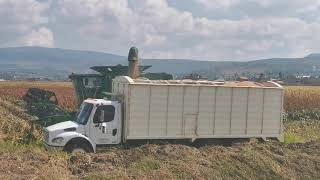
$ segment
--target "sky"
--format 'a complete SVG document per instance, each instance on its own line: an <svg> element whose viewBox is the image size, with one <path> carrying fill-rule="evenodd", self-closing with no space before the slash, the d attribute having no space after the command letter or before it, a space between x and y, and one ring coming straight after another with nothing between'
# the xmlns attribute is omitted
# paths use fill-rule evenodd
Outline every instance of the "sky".
<svg viewBox="0 0 320 180"><path fill-rule="evenodd" d="M312 53L320 53L320 0L0 0L0 47L33 46L38 46L82 50L90 50L122 55L127 55L130 46L136 46L143 58L167 58L218 61L236 61L260 59L275 57L302 57Z"/></svg>

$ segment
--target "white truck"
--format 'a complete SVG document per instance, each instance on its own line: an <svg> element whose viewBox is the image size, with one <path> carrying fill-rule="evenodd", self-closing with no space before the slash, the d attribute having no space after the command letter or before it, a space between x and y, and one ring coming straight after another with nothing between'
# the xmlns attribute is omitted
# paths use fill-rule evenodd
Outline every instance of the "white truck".
<svg viewBox="0 0 320 180"><path fill-rule="evenodd" d="M87 99L82 104L76 120L64 122L50 126L45 129L45 139L46 147L61 149L68 151L95 152L101 147L112 145L124 144L130 141L139 140L173 140L186 139L192 141L202 139L233 138L274 138L283 141L283 125L282 118L284 89L279 84L272 82L259 83L246 81L242 82L225 82L182 80L159 80L155 81L144 79L133 79L127 76L118 76L113 81L112 98L106 99Z"/></svg>

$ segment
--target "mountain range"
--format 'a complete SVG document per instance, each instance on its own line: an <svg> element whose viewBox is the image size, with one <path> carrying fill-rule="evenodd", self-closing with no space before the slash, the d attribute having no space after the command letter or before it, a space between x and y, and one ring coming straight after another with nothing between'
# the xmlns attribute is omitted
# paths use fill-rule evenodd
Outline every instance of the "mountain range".
<svg viewBox="0 0 320 180"><path fill-rule="evenodd" d="M102 65L116 65L118 64L127 65L127 57L113 54L98 52L61 49L55 48L33 47L12 47L8 48L0 48L0 72L13 71L29 71L39 73L60 73L67 74L72 72L83 73L91 72L88 67ZM247 72L252 73L266 73L264 72L279 73L311 73L317 72L320 67L320 54L311 54L302 58L276 58L248 61L206 61L179 59L142 59L140 64L153 66L148 70L151 72L164 72L174 74L187 74L193 72L205 72L209 76L218 76L222 74L243 73Z"/></svg>

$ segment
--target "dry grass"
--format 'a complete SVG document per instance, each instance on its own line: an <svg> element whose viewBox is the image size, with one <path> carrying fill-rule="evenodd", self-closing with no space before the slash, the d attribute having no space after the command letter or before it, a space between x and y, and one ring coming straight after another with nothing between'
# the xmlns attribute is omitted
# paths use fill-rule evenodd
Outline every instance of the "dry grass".
<svg viewBox="0 0 320 180"><path fill-rule="evenodd" d="M284 107L286 114L285 119L288 120L304 120L315 119L320 120L320 87L314 86L287 86L289 87L285 87Z"/></svg>
<svg viewBox="0 0 320 180"><path fill-rule="evenodd" d="M0 149L0 178L10 179L23 178L29 179L33 178L58 179L153 179L319 179L320 175L319 167L320 157L320 140L302 144L291 144L287 146L283 146L275 142L269 142L264 144L255 141L245 144L231 147L211 146L199 148L191 147L183 145L174 145L170 144L162 145L154 145L150 144L125 150L115 148L103 153L93 154L80 154L70 155L59 152L47 152L40 148L31 146L18 146L1 144Z"/></svg>
<svg viewBox="0 0 320 180"><path fill-rule="evenodd" d="M18 143L23 144L28 144L33 142L37 142L41 141L42 137L42 132L41 128L37 125L32 123L31 119L32 117L25 113L25 112L22 108L18 106L14 106L10 101L4 100L0 98L0 130L7 136L5 136L7 141L14 144Z"/></svg>
<svg viewBox="0 0 320 180"><path fill-rule="evenodd" d="M289 87L285 87L284 109L288 112L290 112L308 110L312 111L313 110L320 110L320 86L287 86Z"/></svg>
<svg viewBox="0 0 320 180"><path fill-rule="evenodd" d="M70 172L68 169L68 161L69 157L67 154L59 152L55 153L51 153L47 152L40 148L36 146L14 145L10 143L0 143L0 179L69 179L72 177Z"/></svg>

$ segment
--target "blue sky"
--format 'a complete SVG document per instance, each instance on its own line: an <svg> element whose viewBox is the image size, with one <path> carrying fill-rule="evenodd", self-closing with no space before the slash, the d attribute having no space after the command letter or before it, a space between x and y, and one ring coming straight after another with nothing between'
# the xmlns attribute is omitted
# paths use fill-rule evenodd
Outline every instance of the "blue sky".
<svg viewBox="0 0 320 180"><path fill-rule="evenodd" d="M130 46L137 46L140 50L142 58L177 58L207 60L249 60L274 57L301 57L311 53L320 52L320 0L25 0L24 0L0 0L0 47L25 46L39 46L85 50L91 50L126 55Z"/></svg>

